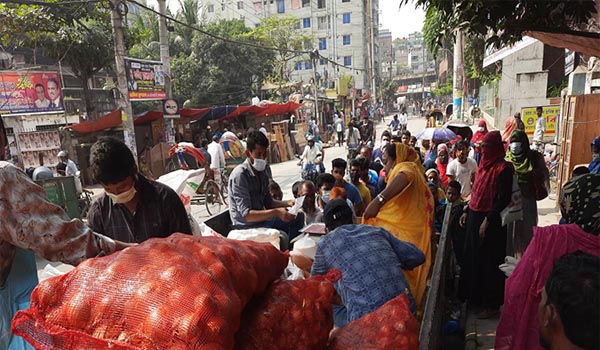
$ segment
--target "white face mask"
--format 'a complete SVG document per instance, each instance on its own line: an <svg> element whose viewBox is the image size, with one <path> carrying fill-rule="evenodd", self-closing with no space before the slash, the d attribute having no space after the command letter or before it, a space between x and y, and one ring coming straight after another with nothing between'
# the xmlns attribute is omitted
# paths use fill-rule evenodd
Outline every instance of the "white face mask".
<svg viewBox="0 0 600 350"><path fill-rule="evenodd" d="M325 190L322 192L321 199L324 205L325 205L329 202L330 198L331 191Z"/></svg>
<svg viewBox="0 0 600 350"><path fill-rule="evenodd" d="M512 154L518 155L522 153L522 143L520 142L513 142L509 144L509 148Z"/></svg>
<svg viewBox="0 0 600 350"><path fill-rule="evenodd" d="M593 152L592 155L592 159L595 160L600 160L600 153L596 152Z"/></svg>
<svg viewBox="0 0 600 350"><path fill-rule="evenodd" d="M389 140L383 140L382 143L382 147L383 147L389 144Z"/></svg>
<svg viewBox="0 0 600 350"><path fill-rule="evenodd" d="M267 163L268 162L264 159L262 159L254 158L252 165L255 170L259 172L261 172L265 170Z"/></svg>
<svg viewBox="0 0 600 350"><path fill-rule="evenodd" d="M483 132L485 131L485 127L480 127L479 126L478 131Z"/></svg>
<svg viewBox="0 0 600 350"><path fill-rule="evenodd" d="M137 192L134 185L129 190L124 192L117 195L109 192L106 192L113 202L117 204L124 204L130 202L135 196Z"/></svg>

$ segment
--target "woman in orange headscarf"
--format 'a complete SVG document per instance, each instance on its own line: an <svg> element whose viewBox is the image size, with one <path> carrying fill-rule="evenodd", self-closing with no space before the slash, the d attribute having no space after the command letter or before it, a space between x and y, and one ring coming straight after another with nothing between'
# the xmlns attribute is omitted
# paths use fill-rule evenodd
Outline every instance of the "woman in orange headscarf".
<svg viewBox="0 0 600 350"><path fill-rule="evenodd" d="M517 129L518 125L518 120L514 117L508 117L506 121L505 128L501 136L502 140L504 144L504 150L506 151L510 142L510 136L512 135L513 131Z"/></svg>
<svg viewBox="0 0 600 350"><path fill-rule="evenodd" d="M421 250L425 255L426 259L424 264L410 271L404 271L418 309L423 306L427 277L432 264L431 243L431 238L433 231L434 209L434 202L433 197L425 181L424 169L415 150L407 145L397 143L392 147L386 147L387 155L385 169L388 175L386 188L374 199L368 205L363 216L364 223L384 228L400 240L411 243Z"/></svg>

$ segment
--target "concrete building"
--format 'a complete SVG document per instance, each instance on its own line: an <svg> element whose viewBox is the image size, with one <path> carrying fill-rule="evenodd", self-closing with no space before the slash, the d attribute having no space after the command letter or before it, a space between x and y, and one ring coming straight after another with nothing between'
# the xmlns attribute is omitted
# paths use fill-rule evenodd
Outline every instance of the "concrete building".
<svg viewBox="0 0 600 350"><path fill-rule="evenodd" d="M392 33L387 29L380 29L379 32L379 43L378 43L380 51L381 68L380 75L383 80L391 79L393 75L394 71L394 50L392 37Z"/></svg>
<svg viewBox="0 0 600 350"><path fill-rule="evenodd" d="M307 45L306 49L317 49L321 55L338 64L335 65L322 58L314 68L309 57L299 57L294 63L293 80L309 83L315 72L323 88L334 88L341 75L353 75L354 88L365 91L369 89L371 80L370 71L370 43L369 18L367 8L371 6L375 59L375 72L378 72L380 51L378 46L379 8L379 0L203 0L201 6L202 17L208 22L224 19L242 19L248 27L257 27L263 17L291 15L301 19L301 29L312 36L312 48Z"/></svg>
<svg viewBox="0 0 600 350"><path fill-rule="evenodd" d="M494 52L488 52L484 60L484 67L495 64L497 69L501 71L501 78L498 82L485 85L480 88L480 105L485 113L489 116L488 121L495 127L502 130L508 117L526 107L544 106L549 104L549 97L557 96L547 96L548 87L560 84L565 78L564 72L565 50L546 45L534 39L525 37L523 41L518 43L511 47L506 47Z"/></svg>

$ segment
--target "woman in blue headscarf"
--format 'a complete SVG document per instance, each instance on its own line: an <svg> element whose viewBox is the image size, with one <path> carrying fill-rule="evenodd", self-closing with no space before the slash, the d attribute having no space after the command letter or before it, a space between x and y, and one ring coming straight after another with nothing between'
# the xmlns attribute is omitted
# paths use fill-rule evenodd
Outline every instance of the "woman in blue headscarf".
<svg viewBox="0 0 600 350"><path fill-rule="evenodd" d="M595 138L591 144L592 158L592 160L588 167L591 174L600 174L600 136L599 136Z"/></svg>

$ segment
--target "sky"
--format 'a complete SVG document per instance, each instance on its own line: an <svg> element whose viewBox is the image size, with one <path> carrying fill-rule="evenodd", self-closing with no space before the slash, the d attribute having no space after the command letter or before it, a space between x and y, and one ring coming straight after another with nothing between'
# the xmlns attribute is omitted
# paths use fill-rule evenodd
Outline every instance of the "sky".
<svg viewBox="0 0 600 350"><path fill-rule="evenodd" d="M393 39L398 38L407 37L409 33L422 30L425 14L423 8L415 9L414 4L410 3L399 8L400 0L379 0L379 6L381 13L380 20L381 24L380 29L389 29L392 33ZM176 12L179 8L178 1L174 0L167 0L167 3L172 12ZM157 8L157 4L155 0L147 0L147 5Z"/></svg>
<svg viewBox="0 0 600 350"><path fill-rule="evenodd" d="M414 4L410 3L408 5L404 5L399 9L400 0L379 0L379 7L381 12L380 19L381 24L380 29L389 29L392 33L393 39L407 37L409 33L417 31L422 31L423 24L425 16L425 11L421 8L415 9Z"/></svg>

